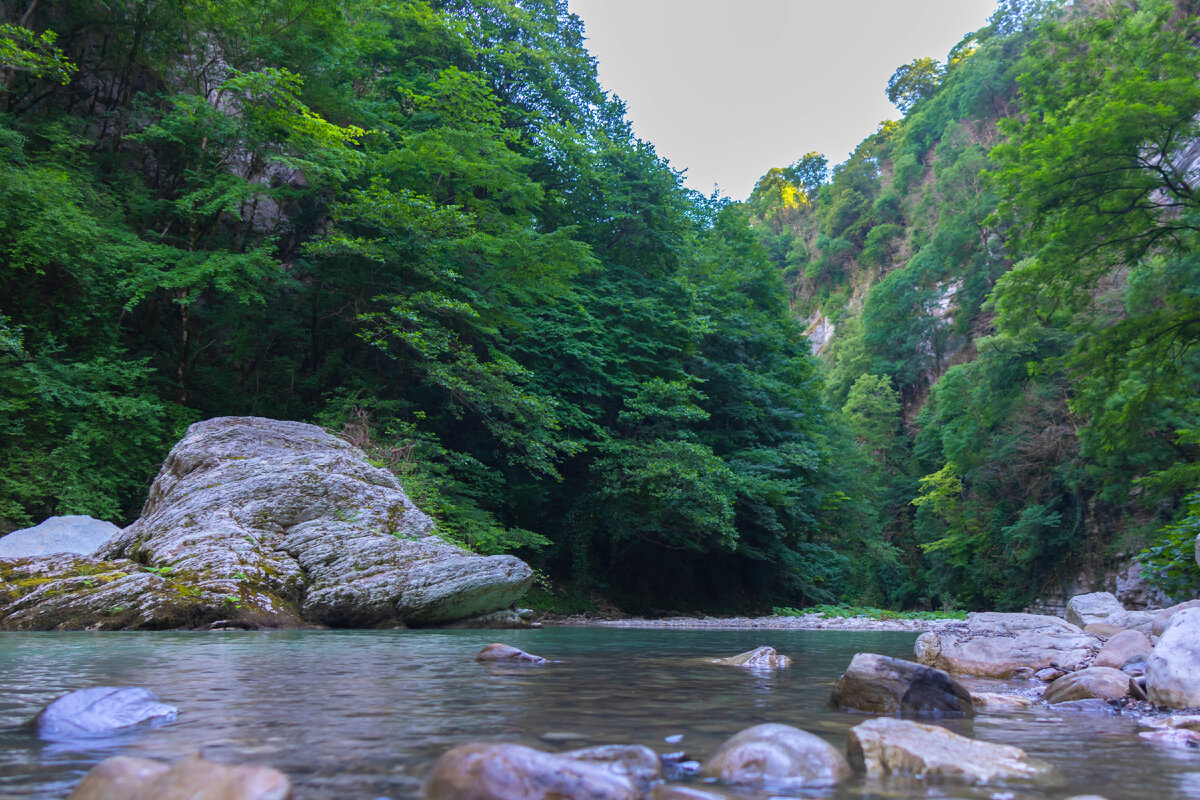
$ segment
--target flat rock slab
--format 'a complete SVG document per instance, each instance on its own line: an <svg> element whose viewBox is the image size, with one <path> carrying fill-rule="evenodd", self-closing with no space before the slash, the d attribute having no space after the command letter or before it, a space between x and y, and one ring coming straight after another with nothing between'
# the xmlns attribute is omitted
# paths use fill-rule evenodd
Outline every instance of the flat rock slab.
<svg viewBox="0 0 1200 800"><path fill-rule="evenodd" d="M1068 671L1082 668L1095 656L1101 644L1098 638L1085 633L1078 627L1059 618L1032 614L987 612L970 614L964 623L935 632L927 632L918 638L914 650L917 662L955 674L1000 678L1029 675L1035 671L1054 665Z"/></svg>
<svg viewBox="0 0 1200 800"><path fill-rule="evenodd" d="M36 526L14 531L0 538L0 558L31 558L61 553L92 555L121 529L116 525L84 515L52 516Z"/></svg>
<svg viewBox="0 0 1200 800"><path fill-rule="evenodd" d="M139 725L164 723L175 719L177 711L176 707L161 703L153 693L146 689L134 687L94 687L69 693L49 703L33 719L32 724L42 738L59 739L107 733Z"/></svg>
<svg viewBox="0 0 1200 800"><path fill-rule="evenodd" d="M702 775L738 785L771 787L820 786L836 784L850 777L852 770L843 755L817 735L786 725L766 723L743 730L723 743L703 766Z"/></svg>
<svg viewBox="0 0 1200 800"><path fill-rule="evenodd" d="M877 714L908 713L923 716L967 716L975 713L970 693L942 670L877 654L861 653L855 655L847 669L840 678L831 696L831 705L838 708Z"/></svg>
<svg viewBox="0 0 1200 800"><path fill-rule="evenodd" d="M92 769L69 796L67 800L291 800L292 791L289 779L277 770L259 766L228 766L193 756L171 765L147 759L119 756L101 762Z"/></svg>
<svg viewBox="0 0 1200 800"><path fill-rule="evenodd" d="M1041 783L1058 783L1061 779L1049 764L1028 757L1024 751L1012 746L988 743L960 736L938 726L891 718L880 718L860 724L848 731L847 756L856 769L872 777L888 775L907 775L915 777L958 780L971 783L988 783L1014 781L1029 781Z"/></svg>

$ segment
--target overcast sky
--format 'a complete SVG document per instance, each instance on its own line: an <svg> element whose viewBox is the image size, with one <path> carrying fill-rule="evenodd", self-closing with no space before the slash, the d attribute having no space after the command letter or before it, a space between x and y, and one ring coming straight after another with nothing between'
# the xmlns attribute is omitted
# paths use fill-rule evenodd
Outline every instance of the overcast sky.
<svg viewBox="0 0 1200 800"><path fill-rule="evenodd" d="M811 150L824 152L832 164L841 162L882 120L901 116L885 97L886 82L897 66L926 55L944 62L947 52L968 32L983 26L995 7L995 0L569 0L571 10L584 18L590 53L597 58L602 86L625 101L637 136L648 141L678 169L687 168L688 185L707 194L716 182L726 196L744 200L759 177L773 166L786 166Z"/></svg>

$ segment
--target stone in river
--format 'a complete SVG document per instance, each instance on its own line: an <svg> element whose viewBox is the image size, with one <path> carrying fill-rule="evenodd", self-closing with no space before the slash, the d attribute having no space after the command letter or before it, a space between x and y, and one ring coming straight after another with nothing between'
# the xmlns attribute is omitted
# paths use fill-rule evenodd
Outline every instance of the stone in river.
<svg viewBox="0 0 1200 800"><path fill-rule="evenodd" d="M425 785L425 800L565 800L637 800L641 795L630 779L615 773L607 767L548 753L519 745L500 743L476 743L457 746L440 757Z"/></svg>
<svg viewBox="0 0 1200 800"><path fill-rule="evenodd" d="M643 792L649 790L650 786L663 778L662 762L657 754L648 747L640 745L602 745L562 752L558 754L562 757L577 761L603 766L616 774L627 778Z"/></svg>
<svg viewBox="0 0 1200 800"><path fill-rule="evenodd" d="M924 778L950 779L978 783L1013 780L1026 780L1055 783L1060 779L1049 764L1029 757L1024 751L1016 747L989 743L960 736L938 726L891 718L880 718L857 725L849 731L847 741L847 756L856 769L872 777L894 774L904 774Z"/></svg>
<svg viewBox="0 0 1200 800"><path fill-rule="evenodd" d="M1174 708L1189 708L1200 707L1200 608L1188 608L1180 611L1172 616L1169 624L1151 653L1147 667L1147 692L1149 700L1156 705Z"/></svg>
<svg viewBox="0 0 1200 800"><path fill-rule="evenodd" d="M798 786L837 784L852 775L849 765L840 752L818 736L787 725L766 723L743 730L723 743L703 765L702 775L727 782L751 786L793 785Z"/></svg>
<svg viewBox="0 0 1200 800"><path fill-rule="evenodd" d="M109 732L142 724L151 724L172 721L176 716L177 708L159 702L154 694L146 689L133 687L94 687L69 693L48 704L33 718L32 723L40 736L55 739Z"/></svg>
<svg viewBox="0 0 1200 800"><path fill-rule="evenodd" d="M517 648L501 643L494 643L486 646L476 655L475 660L481 662L508 662L538 664L544 664L548 661L543 657L531 654Z"/></svg>
<svg viewBox="0 0 1200 800"><path fill-rule="evenodd" d="M1122 699L1134 693L1132 686L1132 678L1121 670L1109 667L1090 667L1058 678L1048 686L1043 697L1046 702L1052 704L1081 700L1096 699L1111 701ZM1141 694L1139 689L1135 694Z"/></svg>
<svg viewBox="0 0 1200 800"><path fill-rule="evenodd" d="M717 664L735 666L753 669L771 669L788 667L791 663L791 659L784 655L779 654L772 648L768 646L763 646L750 651L726 658L714 659L712 663Z"/></svg>
<svg viewBox="0 0 1200 800"><path fill-rule="evenodd" d="M1200 732L1184 728L1170 729L1138 732L1139 738L1158 744L1162 744L1174 747L1192 749L1200 747Z"/></svg>
<svg viewBox="0 0 1200 800"><path fill-rule="evenodd" d="M0 538L0 558L29 558L61 553L92 555L121 528L110 522L98 520L86 515L52 516L36 526L14 531Z"/></svg>
<svg viewBox="0 0 1200 800"><path fill-rule="evenodd" d="M67 800L290 800L292 793L289 779L277 770L259 766L228 766L193 756L171 765L140 758L117 756L106 760L92 768L69 796Z"/></svg>
<svg viewBox="0 0 1200 800"><path fill-rule="evenodd" d="M972 693L971 697L974 707L979 711L993 712L1002 711L1013 711L1026 709L1032 707L1033 701L1027 697L1021 695L997 693Z"/></svg>
<svg viewBox="0 0 1200 800"><path fill-rule="evenodd" d="M860 653L855 655L833 691L830 703L835 707L876 714L911 713L926 716L966 716L974 713L970 693L944 671L900 659L869 653Z"/></svg>
<svg viewBox="0 0 1200 800"><path fill-rule="evenodd" d="M918 638L914 650L917 662L944 670L948 673L1000 678L1022 675L1054 665L1068 671L1082 668L1094 657L1100 646L1100 640L1085 633L1076 626L1056 617L1018 613L985 612L970 614L966 622L923 634Z"/></svg>
<svg viewBox="0 0 1200 800"><path fill-rule="evenodd" d="M650 800L730 800L730 795L719 792L715 787L700 788L695 786L674 784L661 784L654 787L649 796Z"/></svg>

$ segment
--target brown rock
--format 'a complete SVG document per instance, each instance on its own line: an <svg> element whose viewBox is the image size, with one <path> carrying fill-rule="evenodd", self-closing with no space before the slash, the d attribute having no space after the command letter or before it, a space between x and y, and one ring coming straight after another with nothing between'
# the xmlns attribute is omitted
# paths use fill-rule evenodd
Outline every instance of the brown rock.
<svg viewBox="0 0 1200 800"><path fill-rule="evenodd" d="M119 756L105 760L92 769L69 796L67 800L291 800L292 790L288 778L277 770L256 766L228 766L192 756L170 766L146 759Z"/></svg>
<svg viewBox="0 0 1200 800"><path fill-rule="evenodd" d="M1118 700L1130 695L1132 678L1124 672L1110 667L1092 667L1062 676L1048 686L1043 697L1049 704L1055 704L1080 700L1097 699L1108 701Z"/></svg>
<svg viewBox="0 0 1200 800"><path fill-rule="evenodd" d="M702 775L728 782L751 786L791 785L798 786L837 784L853 773L842 754L820 737L790 726L769 723L755 726L742 731L723 743L703 766Z"/></svg>
<svg viewBox="0 0 1200 800"><path fill-rule="evenodd" d="M640 745L603 745L567 751L557 754L564 758L605 767L615 774L627 778L641 791L648 791L652 784L663 779L662 763L658 755L648 747Z"/></svg>
<svg viewBox="0 0 1200 800"><path fill-rule="evenodd" d="M903 660L870 653L861 653L855 655L847 669L840 678L831 696L831 706L870 713L888 714L905 712L928 716L966 716L974 713L970 693L944 671Z"/></svg>
<svg viewBox="0 0 1200 800"><path fill-rule="evenodd" d="M735 666L752 669L772 669L788 667L791 663L791 659L784 655L778 654L772 647L764 646L728 658L714 659L711 663L724 665Z"/></svg>
<svg viewBox="0 0 1200 800"><path fill-rule="evenodd" d="M479 662L506 662L540 664L544 664L548 661L543 657L531 654L517 648L501 643L493 643L484 647L474 659Z"/></svg>
<svg viewBox="0 0 1200 800"><path fill-rule="evenodd" d="M1140 631L1136 630L1125 630L1113 636L1106 642L1093 662L1093 667L1109 667L1119 669L1131 658L1139 654L1149 652L1153 647L1148 636Z"/></svg>
<svg viewBox="0 0 1200 800"><path fill-rule="evenodd" d="M425 797L429 800L586 800L638 800L640 794L631 781L604 766L576 760L513 744L476 743L455 747L439 758L425 786Z"/></svg>

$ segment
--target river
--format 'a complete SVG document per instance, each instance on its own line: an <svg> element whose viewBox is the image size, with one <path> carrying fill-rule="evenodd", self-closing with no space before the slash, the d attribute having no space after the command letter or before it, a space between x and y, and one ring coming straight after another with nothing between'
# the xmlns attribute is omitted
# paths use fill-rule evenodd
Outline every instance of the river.
<svg viewBox="0 0 1200 800"><path fill-rule="evenodd" d="M434 760L451 745L478 740L517 742L550 750L611 743L637 743L703 760L723 739L753 724L776 721L809 730L844 748L846 730L865 718L828 709L829 691L855 652L868 651L909 658L916 634L895 632L650 630L554 627L523 631L361 631L0 634L0 798L63 798L89 767L115 753L171 760L196 751L216 761L273 765L293 778L297 800L415 799ZM1135 721L1121 716L1052 711L1044 706L1020 713L992 714L941 723L966 736L1019 746L1055 765L1068 779L1065 788L965 787L856 779L836 788L805 792L802 797L837 799L952 798L999 800L1059 800L1073 795L1099 794L1110 800L1170 800L1200 797L1200 752L1168 749L1139 740ZM70 744L41 742L19 726L47 702L68 691L99 685L143 686L180 709L175 724ZM732 655L765 643L794 658L792 669L763 674L705 663L706 658ZM475 652L491 641L504 641L559 662L543 666L500 666L474 663Z"/></svg>

